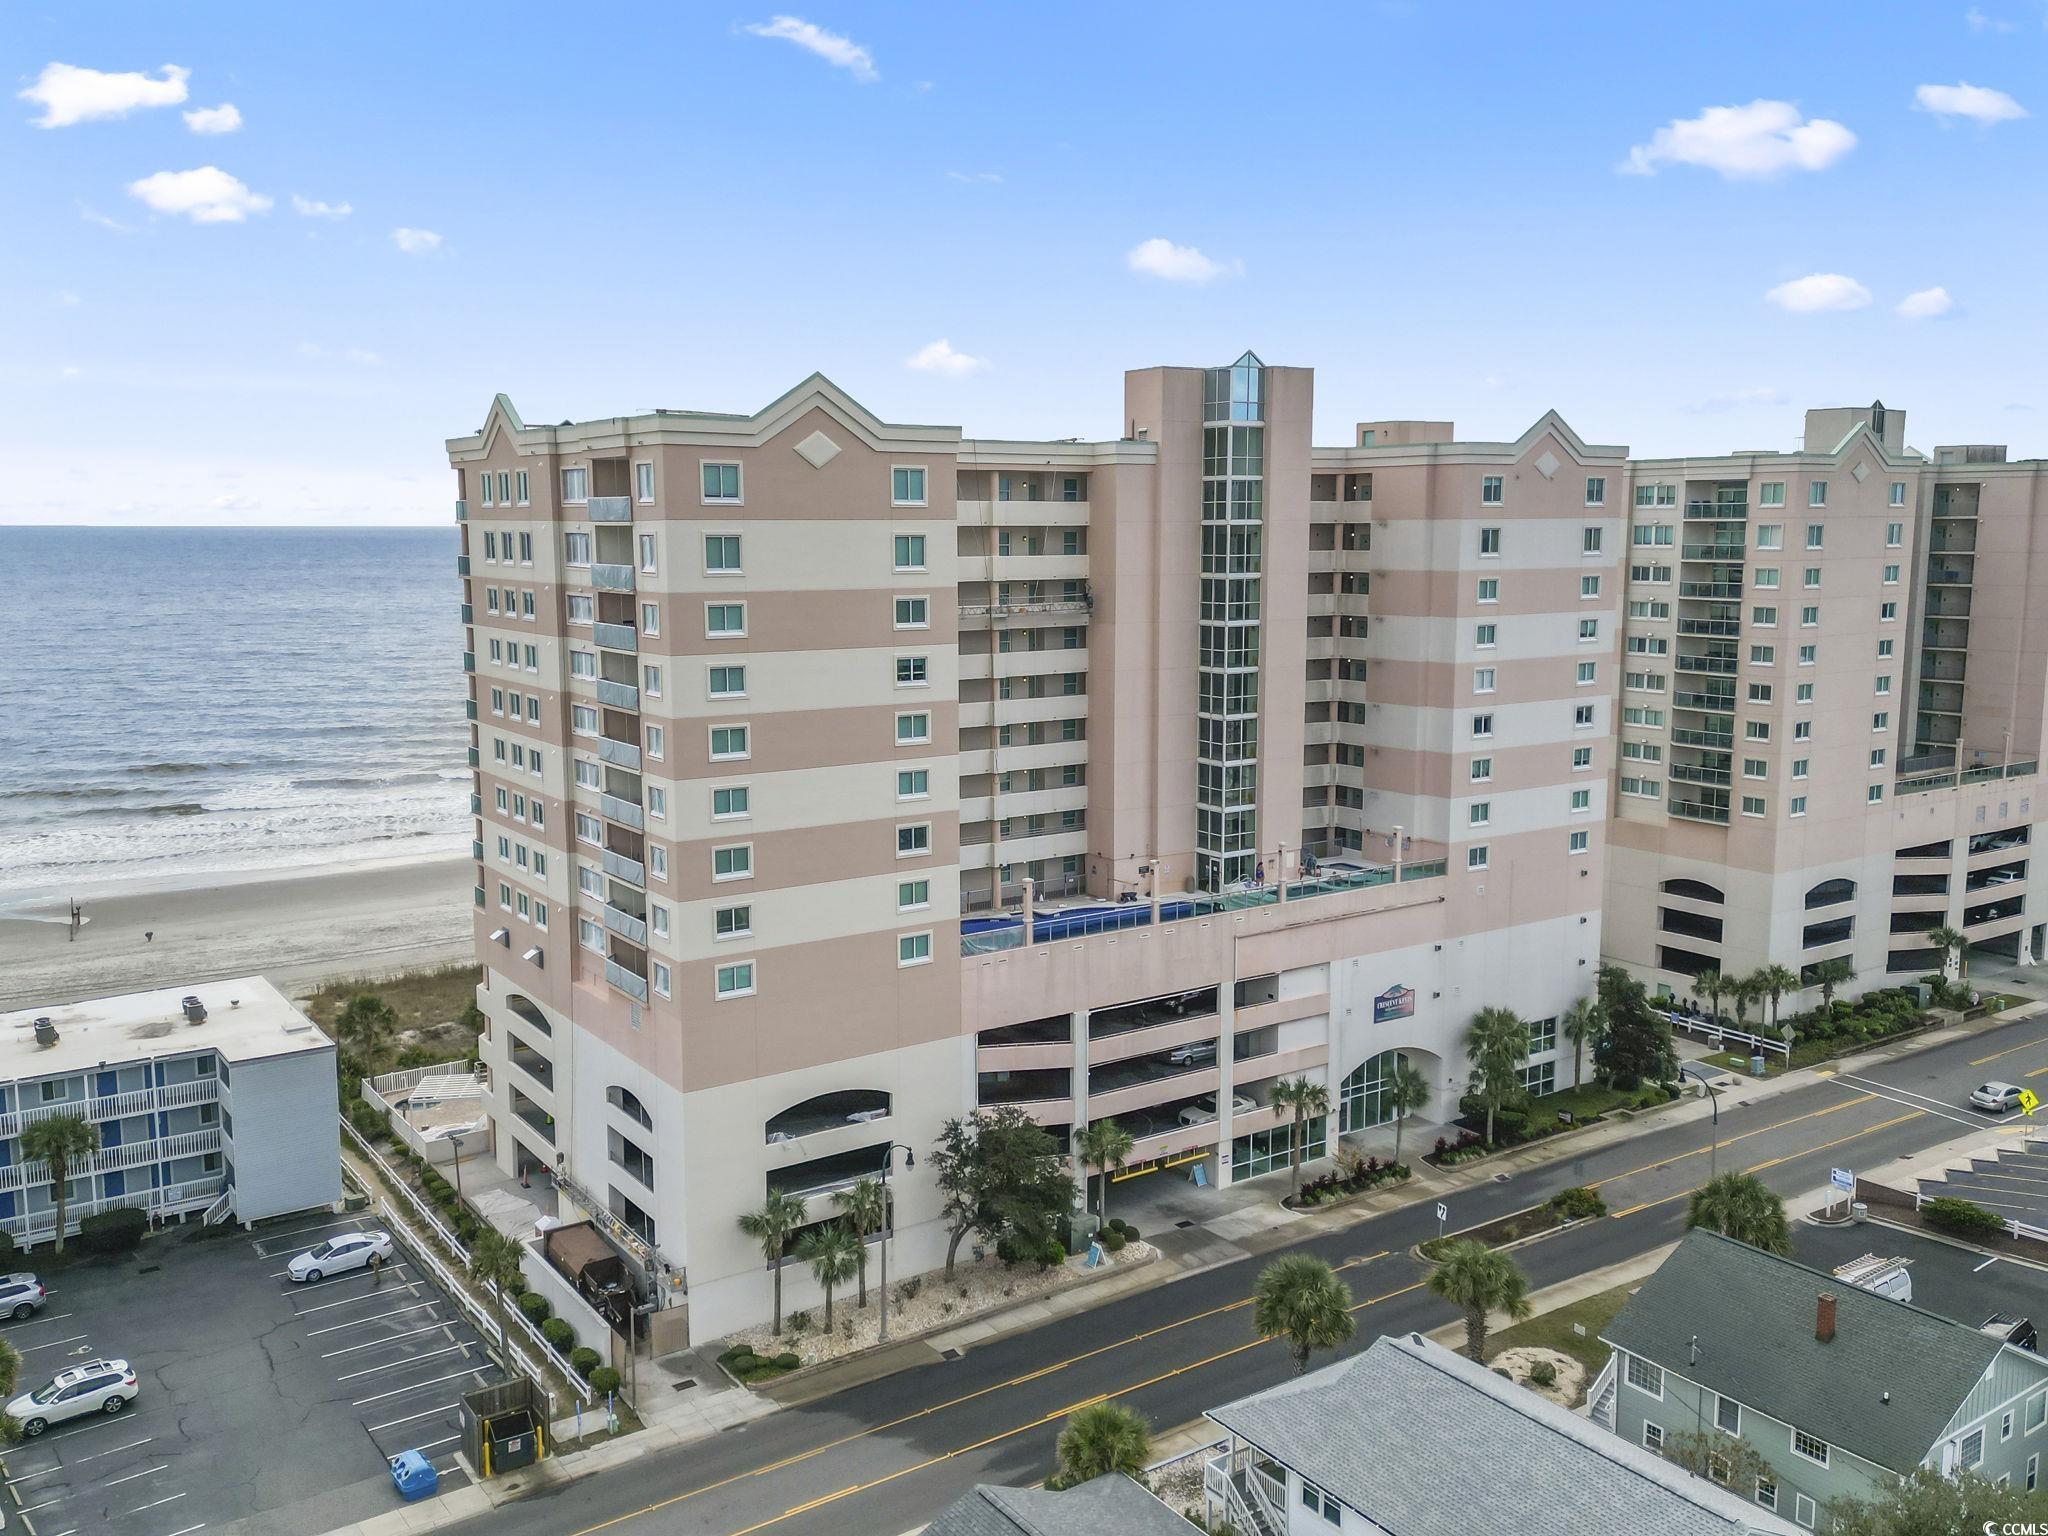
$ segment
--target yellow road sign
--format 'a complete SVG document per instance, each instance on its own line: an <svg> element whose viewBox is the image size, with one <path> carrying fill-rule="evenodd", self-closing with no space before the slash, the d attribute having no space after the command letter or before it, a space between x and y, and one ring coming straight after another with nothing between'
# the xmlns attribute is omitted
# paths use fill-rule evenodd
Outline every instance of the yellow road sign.
<svg viewBox="0 0 2048 1536"><path fill-rule="evenodd" d="M2019 1099L2019 1106L2028 1117L2032 1117L2042 1101L2031 1089L2022 1089Z"/></svg>

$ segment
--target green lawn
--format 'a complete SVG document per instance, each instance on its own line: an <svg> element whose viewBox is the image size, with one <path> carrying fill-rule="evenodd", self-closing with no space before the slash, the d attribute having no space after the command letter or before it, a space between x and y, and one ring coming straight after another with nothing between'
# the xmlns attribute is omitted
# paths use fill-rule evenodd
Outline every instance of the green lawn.
<svg viewBox="0 0 2048 1536"><path fill-rule="evenodd" d="M1578 1086L1534 1099L1530 1103L1531 1124L1554 1123L1559 1111L1571 1112L1574 1123L1582 1123L1614 1109L1633 1105L1642 1090L1624 1090L1589 1081Z"/></svg>
<svg viewBox="0 0 2048 1536"><path fill-rule="evenodd" d="M342 980L324 984L306 999L306 1012L331 1035L336 1017L349 1000L360 993L375 993L397 1013L399 1034L420 1044L447 1051L450 1057L465 1056L475 1050L475 1034L459 1025L462 1014L475 1000L475 990L481 979L481 968L473 965L414 972L382 980Z"/></svg>
<svg viewBox="0 0 2048 1536"><path fill-rule="evenodd" d="M1571 1356L1586 1368L1589 1384L1604 1367L1610 1351L1598 1341L1598 1334L1628 1299L1632 1288L1625 1285L1587 1298L1489 1335L1489 1354L1513 1347L1551 1348ZM1574 1323L1584 1328L1583 1337L1574 1331Z"/></svg>

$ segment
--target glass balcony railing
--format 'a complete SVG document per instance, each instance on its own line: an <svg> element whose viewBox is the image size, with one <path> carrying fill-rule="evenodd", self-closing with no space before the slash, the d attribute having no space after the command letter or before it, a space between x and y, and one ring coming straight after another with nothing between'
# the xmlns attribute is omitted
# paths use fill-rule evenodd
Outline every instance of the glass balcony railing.
<svg viewBox="0 0 2048 1536"><path fill-rule="evenodd" d="M605 962L605 977L609 984L642 1002L648 1001L649 991L647 980L608 958Z"/></svg>
<svg viewBox="0 0 2048 1536"><path fill-rule="evenodd" d="M632 504L627 496L593 496L587 499L586 514L593 523L630 523L632 519Z"/></svg>
<svg viewBox="0 0 2048 1536"><path fill-rule="evenodd" d="M1725 825L1729 822L1730 815L1728 807L1672 798L1668 803L1669 812L1678 818Z"/></svg>
<svg viewBox="0 0 2048 1536"><path fill-rule="evenodd" d="M600 590L628 593L635 591L635 573L631 564L597 563L590 567L593 586Z"/></svg>

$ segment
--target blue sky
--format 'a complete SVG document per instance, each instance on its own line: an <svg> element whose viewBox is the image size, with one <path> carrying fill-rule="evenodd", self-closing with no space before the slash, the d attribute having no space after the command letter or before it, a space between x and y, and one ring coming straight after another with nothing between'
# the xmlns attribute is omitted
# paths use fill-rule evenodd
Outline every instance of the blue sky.
<svg viewBox="0 0 2048 1536"><path fill-rule="evenodd" d="M1115 435L1125 367L1227 361L1243 350L1318 369L1318 441L1344 442L1355 419L1452 418L1463 436L1512 436L1553 405L1588 437L1650 453L1792 446L1804 405L1882 399L1908 410L1911 442L2010 441L2016 455L2043 452L2048 18L2041 3L1773 5L871 6L792 0L794 11L616 4L597 19L539 6L12 5L0 49L0 215L10 233L0 277L0 522L443 522L451 493L441 440L474 427L499 389L533 421L663 406L752 410L818 368L885 417L1015 436Z"/></svg>

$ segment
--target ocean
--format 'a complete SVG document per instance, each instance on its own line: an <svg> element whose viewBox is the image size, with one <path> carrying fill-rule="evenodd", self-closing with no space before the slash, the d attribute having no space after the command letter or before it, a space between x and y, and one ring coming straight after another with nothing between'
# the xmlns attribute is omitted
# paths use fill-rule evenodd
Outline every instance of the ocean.
<svg viewBox="0 0 2048 1536"><path fill-rule="evenodd" d="M166 885L372 859L421 857L467 850L470 835L455 529L185 529L0 527L0 909L143 882Z"/></svg>

